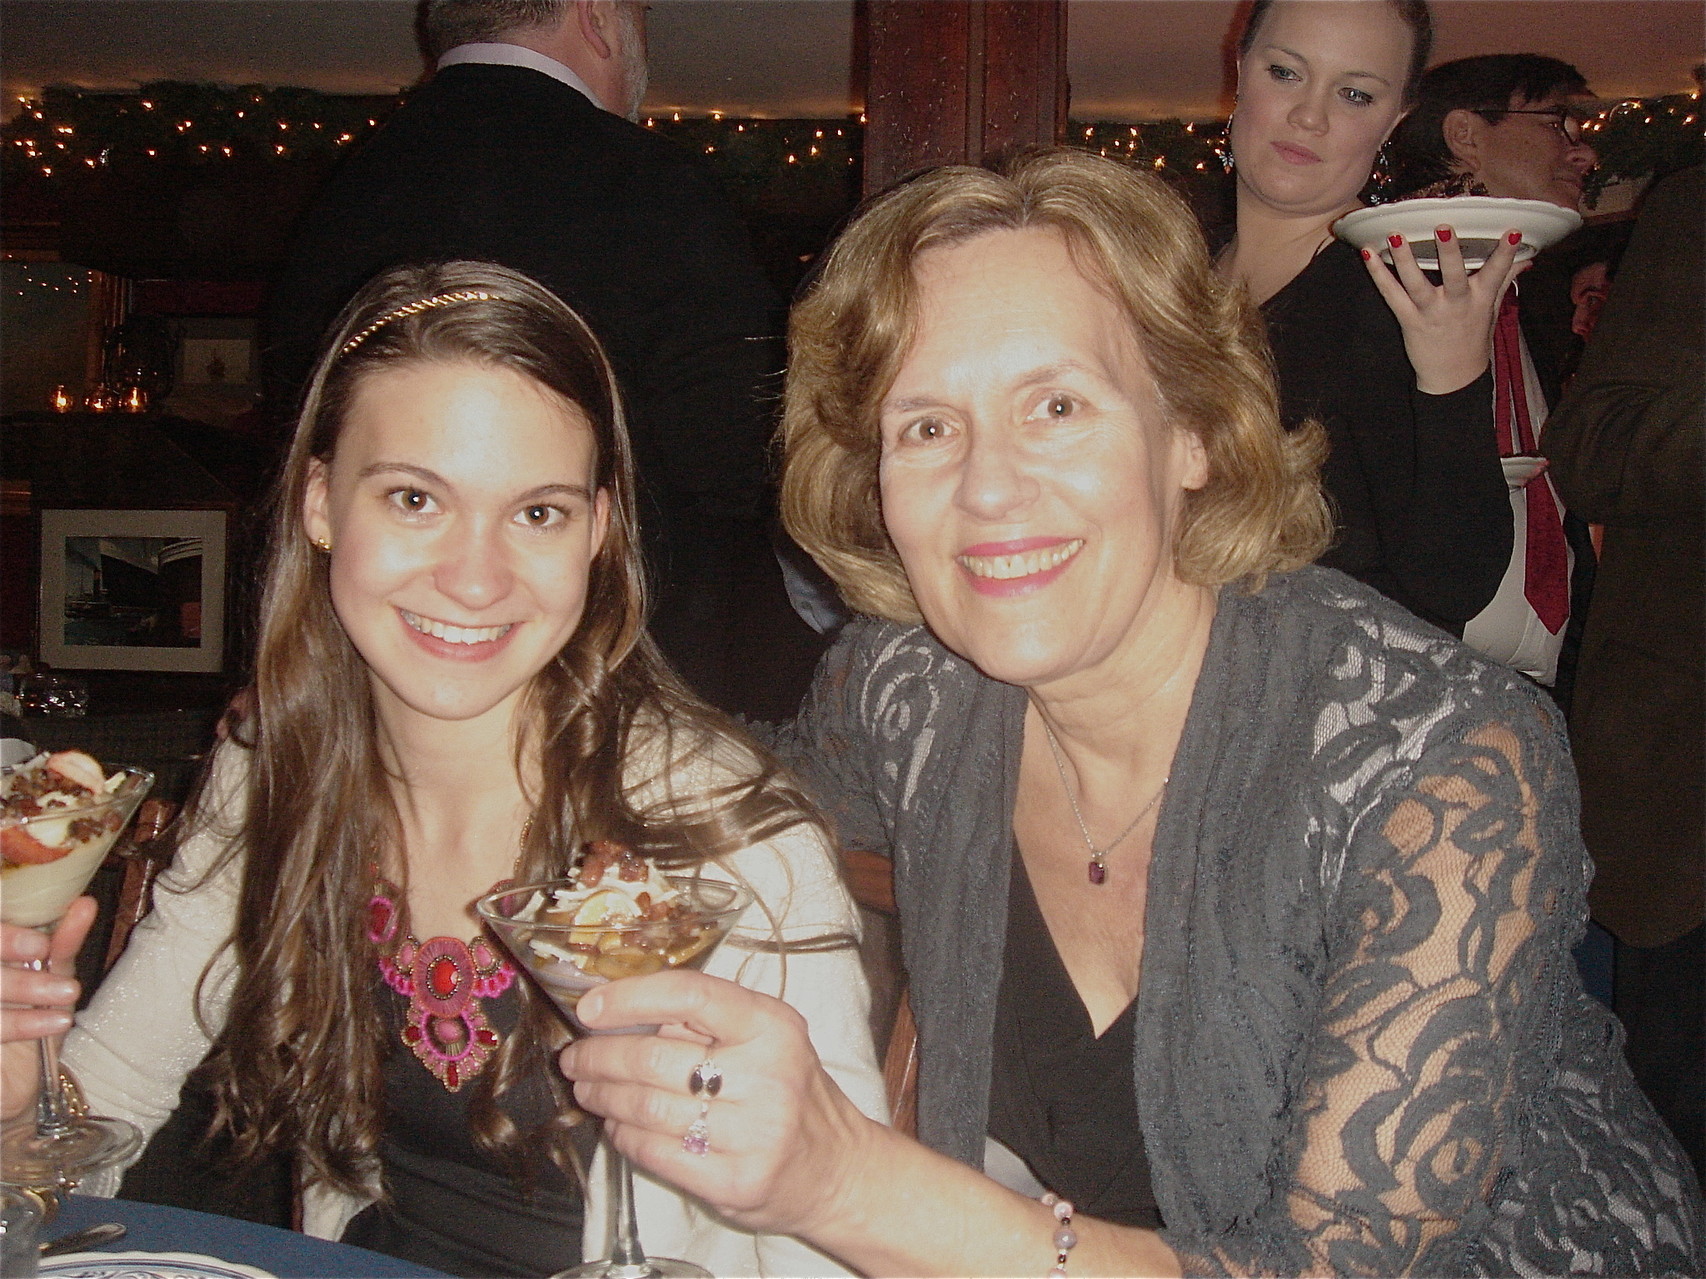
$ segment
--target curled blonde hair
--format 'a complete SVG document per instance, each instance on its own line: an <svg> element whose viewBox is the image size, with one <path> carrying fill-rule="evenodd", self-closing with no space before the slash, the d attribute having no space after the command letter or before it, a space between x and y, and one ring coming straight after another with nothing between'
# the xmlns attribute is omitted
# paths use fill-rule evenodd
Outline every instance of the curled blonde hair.
<svg viewBox="0 0 1706 1279"><path fill-rule="evenodd" d="M912 342L918 302L914 268L920 254L994 231L1045 228L1061 232L1082 272L1109 293L1131 322L1170 422L1202 439L1208 459L1207 485L1187 494L1174 548L1174 571L1194 585L1259 584L1267 574L1308 564L1325 548L1333 525L1317 479L1326 439L1317 423L1286 433L1279 420L1275 380L1261 319L1243 292L1217 275L1188 206L1159 180L1123 165L1071 149L1023 152L996 171L967 167L936 168L882 195L864 209L834 245L812 290L793 310L782 438L785 460L781 499L787 529L835 581L852 608L905 623L921 620L916 601L883 522L878 481L880 407Z"/></svg>

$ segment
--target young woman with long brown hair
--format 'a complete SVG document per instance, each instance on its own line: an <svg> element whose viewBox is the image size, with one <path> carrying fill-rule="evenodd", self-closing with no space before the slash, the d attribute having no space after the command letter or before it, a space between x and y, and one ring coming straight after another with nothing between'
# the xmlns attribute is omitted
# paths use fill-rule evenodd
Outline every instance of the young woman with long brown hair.
<svg viewBox="0 0 1706 1279"><path fill-rule="evenodd" d="M587 841L612 839L670 867L714 862L753 887L759 901L708 970L792 998L873 1114L882 1110L855 950L822 941L857 927L811 806L768 758L678 682L646 636L629 453L614 376L590 330L548 290L502 267L458 263L391 269L361 291L335 325L311 382L277 495L258 634L254 713L245 740L222 746L186 822L188 837L147 921L65 1046L95 1107L157 1128L203 1054L237 1159L283 1150L297 1159L308 1230L467 1275L548 1273L579 1260L583 1222L604 1226L579 1189L593 1132L550 1057L568 1036L556 1015L480 933L469 905L498 882L565 875ZM830 1263L793 1242L743 1234L714 1223L659 1186L640 1186L641 1233L649 1246L731 1273L816 1273ZM7 1047L7 1097L27 1097L25 1051L23 1039ZM49 1034L65 1024L37 1011L12 1019L11 1034ZM18 987L23 1003L65 1006L64 998Z"/></svg>

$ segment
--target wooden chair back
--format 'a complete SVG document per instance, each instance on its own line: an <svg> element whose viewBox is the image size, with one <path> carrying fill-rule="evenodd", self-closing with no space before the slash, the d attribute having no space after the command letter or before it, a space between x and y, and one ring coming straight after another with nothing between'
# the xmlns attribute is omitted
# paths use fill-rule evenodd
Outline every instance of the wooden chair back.
<svg viewBox="0 0 1706 1279"><path fill-rule="evenodd" d="M178 813L178 805L167 800L149 799L143 802L129 831L109 855L108 865L116 864L122 868L121 884L102 972L110 969L122 953L133 929L151 909L153 885L160 871L170 864L175 851L172 841L163 837Z"/></svg>
<svg viewBox="0 0 1706 1279"><path fill-rule="evenodd" d="M895 1017L884 1052L883 1070L893 1128L909 1136L916 1136L918 1055L916 1023L911 1009L908 987L902 981ZM860 850L842 850L841 858L851 893L861 906L891 917L898 915L894 896L892 862L885 856Z"/></svg>

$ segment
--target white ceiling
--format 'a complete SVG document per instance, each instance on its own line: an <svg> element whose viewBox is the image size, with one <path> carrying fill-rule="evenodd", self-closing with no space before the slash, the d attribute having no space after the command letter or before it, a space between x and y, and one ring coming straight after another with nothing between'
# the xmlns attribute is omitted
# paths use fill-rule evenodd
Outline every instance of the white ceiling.
<svg viewBox="0 0 1706 1279"><path fill-rule="evenodd" d="M344 93L389 92L413 82L421 72L413 35L414 0L0 0L4 32L0 79L8 104L54 81L117 89L160 78L297 85ZM651 18L653 78L649 109L787 116L837 116L857 108L852 89L852 0L654 0ZM1521 50L1550 54L1575 63L1603 97L1633 96L1692 89L1691 68L1706 56L1706 0L1436 0L1437 61L1482 52ZM1236 0L1070 0L1069 67L1076 119L1127 119L1220 114L1223 105L1223 48L1237 7Z"/></svg>

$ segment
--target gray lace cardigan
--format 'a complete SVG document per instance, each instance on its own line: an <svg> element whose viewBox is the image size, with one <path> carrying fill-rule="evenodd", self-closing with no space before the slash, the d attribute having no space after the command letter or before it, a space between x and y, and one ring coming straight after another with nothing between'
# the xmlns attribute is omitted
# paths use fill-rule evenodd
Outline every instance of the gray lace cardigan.
<svg viewBox="0 0 1706 1279"><path fill-rule="evenodd" d="M1260 594L1225 588L1153 843L1134 1067L1139 1110L1167 1238L1192 1274L1700 1274L1706 1265L1699 1193L1691 1170L1631 1080L1614 1020L1581 991L1569 949L1581 930L1589 864L1578 834L1576 787L1558 717L1532 688L1342 575L1313 568L1273 579ZM837 822L843 843L894 857L905 961L920 1032L919 1133L927 1144L976 1167L982 1158L1025 693L983 676L920 629L859 619L825 659L803 713L776 744Z"/></svg>

